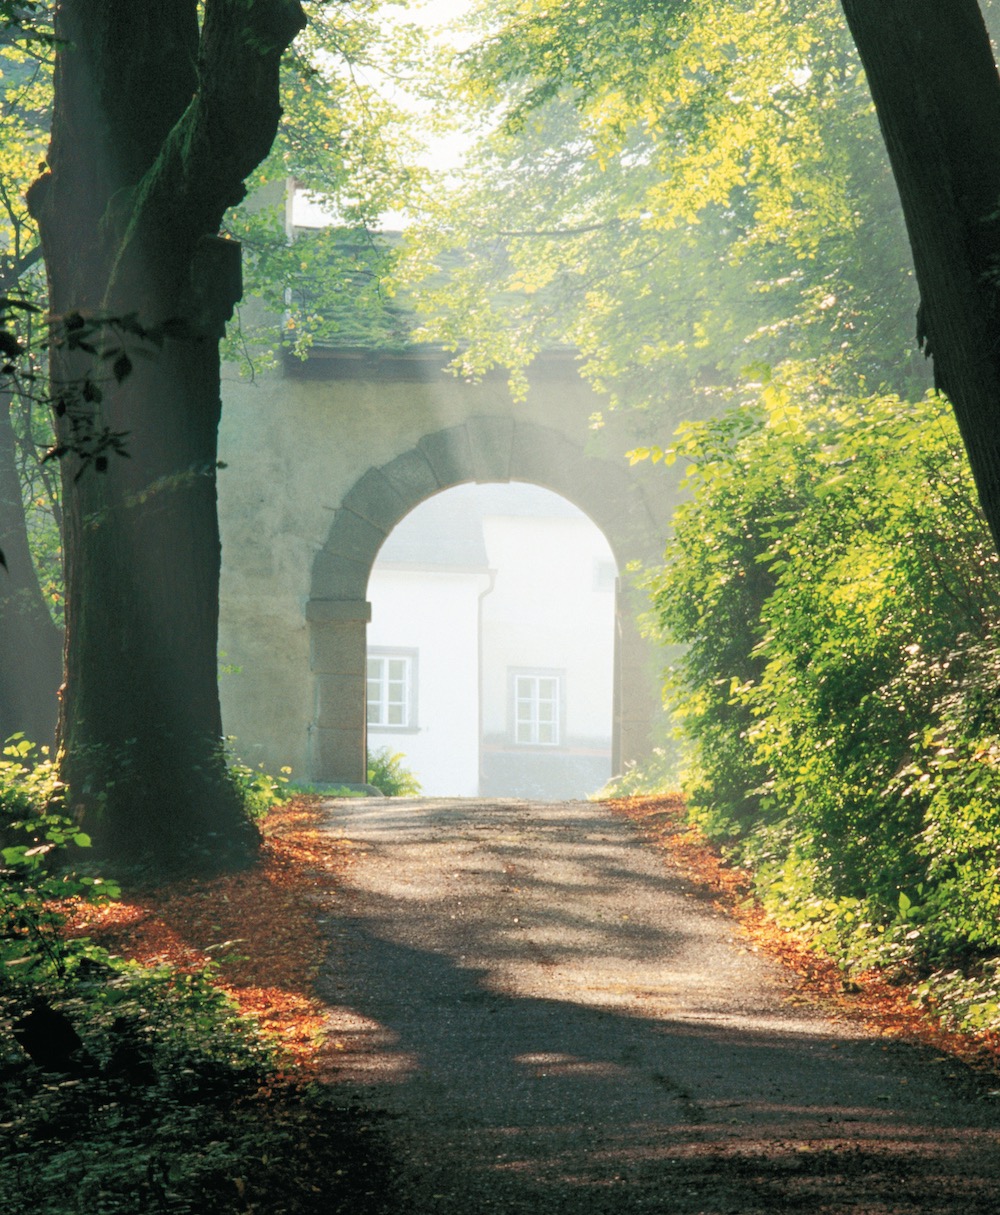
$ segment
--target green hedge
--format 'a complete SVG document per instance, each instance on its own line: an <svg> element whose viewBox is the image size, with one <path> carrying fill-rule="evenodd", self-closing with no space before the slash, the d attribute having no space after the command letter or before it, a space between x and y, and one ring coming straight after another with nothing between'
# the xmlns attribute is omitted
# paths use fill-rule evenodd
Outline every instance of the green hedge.
<svg viewBox="0 0 1000 1215"><path fill-rule="evenodd" d="M690 498L678 513L663 567L648 579L661 638L685 647L669 672L666 692L686 741L685 786L693 812L711 836L725 841L755 869L763 895L787 921L807 924L855 961L892 958L927 971L959 961L982 963L1000 950L1000 660L995 641L1000 614L998 559L979 509L962 448L946 405L933 397L914 404L890 396L846 397L793 377L761 384L753 399L723 416L684 427L667 459L684 461Z"/></svg>

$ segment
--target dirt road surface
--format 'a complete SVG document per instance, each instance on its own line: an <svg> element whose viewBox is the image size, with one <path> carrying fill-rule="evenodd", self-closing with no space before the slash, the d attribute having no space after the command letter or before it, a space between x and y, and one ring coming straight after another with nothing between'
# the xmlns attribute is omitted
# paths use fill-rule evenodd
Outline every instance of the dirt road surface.
<svg viewBox="0 0 1000 1215"><path fill-rule="evenodd" d="M331 1008L328 1047L337 1080L361 1107L386 1111L382 1124L393 1166L388 1209L399 1215L559 1215L847 1213L854 1215L995 1215L1000 1209L1000 1095L953 1059L876 1037L803 1001L791 976L747 946L735 924L703 898L624 822L597 804L368 799L328 803L330 830L354 840L360 849L326 915L333 946L320 990Z"/></svg>

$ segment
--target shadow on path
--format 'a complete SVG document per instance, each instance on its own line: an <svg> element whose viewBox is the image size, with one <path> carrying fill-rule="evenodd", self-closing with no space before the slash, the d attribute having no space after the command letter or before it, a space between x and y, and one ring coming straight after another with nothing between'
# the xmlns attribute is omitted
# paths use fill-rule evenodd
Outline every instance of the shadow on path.
<svg viewBox="0 0 1000 1215"><path fill-rule="evenodd" d="M854 1036L828 1021L783 1010L778 997L766 1017L743 1016L738 997L730 1010L689 996L673 1015L662 1000L649 1016L634 992L600 1006L563 996L560 967L579 953L571 939L598 931L588 918L607 910L608 886L596 867L585 884L602 891L588 913L550 907L550 921L532 919L535 933L558 921L570 940L568 953L540 963L530 935L520 943L498 921L497 892L507 890L503 863L470 852L471 883L433 894L430 871L457 875L434 859L426 870L413 857L412 898L364 889L365 858L360 861L344 911L330 919L333 948L321 992L332 1007L330 1048L342 1082L362 1104L388 1110L387 1133L399 1164L387 1209L403 1215L491 1211L554 1215L647 1212L765 1215L783 1211L971 1215L1000 1210L1000 1144L996 1106L954 1061L901 1045ZM653 953L670 972L680 958L716 956L704 933L713 914L698 907L689 922L671 919L668 933L645 921L618 942L633 969ZM547 883L523 874L518 909L532 908L531 887ZM529 977L520 991L510 966L520 947ZM482 958L499 935L508 952L496 967ZM618 857L612 865L621 880L646 881ZM552 995L534 995L537 973L547 974ZM380 859L402 864L397 842ZM680 901L683 883L663 877Z"/></svg>

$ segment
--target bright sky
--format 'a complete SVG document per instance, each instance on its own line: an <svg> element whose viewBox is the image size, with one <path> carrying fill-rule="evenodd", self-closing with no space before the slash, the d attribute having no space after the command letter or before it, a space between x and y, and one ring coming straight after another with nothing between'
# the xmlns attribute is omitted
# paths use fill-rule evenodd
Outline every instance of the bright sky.
<svg viewBox="0 0 1000 1215"><path fill-rule="evenodd" d="M422 25L431 30L440 30L456 21L470 6L468 0L417 0L413 5L387 4L381 11L387 24L399 21ZM459 166L468 138L457 132L446 136L435 137L429 140L425 163L436 169L448 169ZM293 223L304 226L324 226L330 222L330 216L305 195L297 194L293 201ZM421 112L421 104L395 88L391 98L398 104L411 108L415 114ZM390 229L402 227L406 219L400 215L391 214L384 217L385 227Z"/></svg>

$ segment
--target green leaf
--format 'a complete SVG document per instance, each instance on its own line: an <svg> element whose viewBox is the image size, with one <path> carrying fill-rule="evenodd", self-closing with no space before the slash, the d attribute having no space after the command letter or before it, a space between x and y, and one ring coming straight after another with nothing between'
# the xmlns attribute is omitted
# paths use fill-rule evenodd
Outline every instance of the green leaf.
<svg viewBox="0 0 1000 1215"><path fill-rule="evenodd" d="M112 369L116 380L119 384L130 374L133 368L133 363L127 354L123 352L116 358Z"/></svg>

